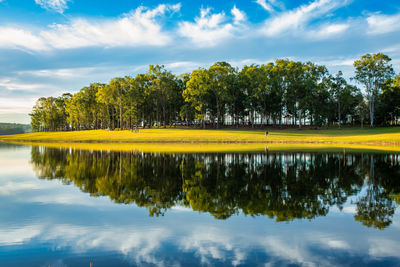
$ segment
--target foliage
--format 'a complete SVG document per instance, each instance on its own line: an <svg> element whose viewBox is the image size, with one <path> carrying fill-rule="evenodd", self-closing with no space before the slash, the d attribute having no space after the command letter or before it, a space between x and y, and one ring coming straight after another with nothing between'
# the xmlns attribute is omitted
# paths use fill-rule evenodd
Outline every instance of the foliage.
<svg viewBox="0 0 400 267"><path fill-rule="evenodd" d="M384 83L394 75L393 67L388 63L392 60L388 56L381 53L376 54L367 54L361 57L361 59L354 61L355 73L355 79L359 82L364 85L367 94L369 106L369 112L370 126L373 127L374 126L375 106L375 99L380 93L382 89Z"/></svg>
<svg viewBox="0 0 400 267"><path fill-rule="evenodd" d="M340 126L346 124L364 123L368 119L373 126L374 120L380 124L397 124L399 119L399 77L392 79L393 72L388 55L379 54L367 54L354 62L356 72L355 79L365 86L368 102L366 102L360 90L356 87L347 83L341 72L331 77L325 67L309 62L303 62L281 59L266 64L245 66L240 70L225 62L217 62L208 68L201 68L177 77L161 65L150 65L148 71L135 77L128 76L113 78L108 84L93 83L73 95L65 94L60 97L43 97L38 99L31 114L31 123L33 131L52 131L106 129L132 129L140 126L145 127L176 125L196 126L204 128L230 126L240 126L263 127L268 125L277 126L330 126L336 123ZM365 103L369 105L369 117L365 113ZM374 116L377 109L379 116Z"/></svg>
<svg viewBox="0 0 400 267"><path fill-rule="evenodd" d="M400 181L399 177L400 162L396 154L387 154L335 153L293 152L249 153L230 153L172 154L101 151L96 151L39 147L32 146L31 160L38 177L44 179L59 179L66 183L71 183L93 196L107 196L116 203L128 204L133 203L148 210L150 216L162 215L174 206L184 206L200 212L207 212L217 219L225 219L239 213L254 216L267 216L278 221L291 221L295 219L310 219L327 215L331 207L336 206L340 211L348 200L358 196L355 203L357 211L355 219L367 226L382 229L390 225L395 210L394 197L400 193ZM364 183L368 183L367 190L362 190Z"/></svg>

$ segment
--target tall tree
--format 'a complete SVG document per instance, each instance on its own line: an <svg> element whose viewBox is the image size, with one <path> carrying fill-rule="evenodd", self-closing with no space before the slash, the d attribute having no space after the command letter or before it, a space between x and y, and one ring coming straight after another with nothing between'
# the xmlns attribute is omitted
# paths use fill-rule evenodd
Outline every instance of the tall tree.
<svg viewBox="0 0 400 267"><path fill-rule="evenodd" d="M341 128L341 110L342 94L347 84L345 79L343 78L343 74L340 70L335 76L331 78L332 82L331 90L332 95L337 103L338 123L338 127Z"/></svg>
<svg viewBox="0 0 400 267"><path fill-rule="evenodd" d="M235 75L236 71L229 63L225 62L218 62L214 64L209 68L210 79L211 78L209 91L212 95L215 102L216 115L217 119L217 128L219 129L221 125L222 116L226 115L225 114L225 107L228 102L229 98L229 92L235 90L231 87L234 87Z"/></svg>
<svg viewBox="0 0 400 267"><path fill-rule="evenodd" d="M374 127L374 118L375 98L380 92L385 81L391 78L394 74L393 68L390 63L391 60L388 56L381 53L375 54L366 54L361 57L361 59L354 61L355 73L355 79L359 82L364 85L367 95L369 104L370 122L370 127Z"/></svg>
<svg viewBox="0 0 400 267"><path fill-rule="evenodd" d="M207 104L206 101L206 97L208 93L210 81L209 72L204 69L200 69L192 71L190 79L186 82L186 88L183 92L183 96L186 102L192 103L196 111L196 119L201 122L202 128L205 128L205 124L206 108Z"/></svg>

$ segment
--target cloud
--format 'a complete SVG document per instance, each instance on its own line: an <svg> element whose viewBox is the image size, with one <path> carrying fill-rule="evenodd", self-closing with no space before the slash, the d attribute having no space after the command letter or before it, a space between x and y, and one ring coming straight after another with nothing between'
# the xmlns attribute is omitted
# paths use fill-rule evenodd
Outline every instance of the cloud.
<svg viewBox="0 0 400 267"><path fill-rule="evenodd" d="M13 182L9 182L5 184L3 184L1 185L0 190L0 195L11 195L21 191L28 191L38 189L40 188L37 184L33 183L18 182L18 183Z"/></svg>
<svg viewBox="0 0 400 267"><path fill-rule="evenodd" d="M61 14L68 8L67 2L69 2L69 0L35 0L35 3L41 6L41 7L45 9L54 11Z"/></svg>
<svg viewBox="0 0 400 267"><path fill-rule="evenodd" d="M271 13L275 12L275 10L273 6L265 0L256 0L256 3L259 4L262 8Z"/></svg>
<svg viewBox="0 0 400 267"><path fill-rule="evenodd" d="M373 239L369 240L369 254L373 257L378 257L376 258L385 257L391 257L400 258L398 251L400 250L400 245L398 241L399 240L392 240L388 239L384 240L380 239Z"/></svg>
<svg viewBox="0 0 400 267"><path fill-rule="evenodd" d="M400 30L400 14L390 15L386 15L376 14L368 17L367 20L368 25L368 29L367 33L371 35L377 35L389 33L393 32L398 31Z"/></svg>
<svg viewBox="0 0 400 267"><path fill-rule="evenodd" d="M41 50L45 50L47 46L46 45L44 40L39 36L35 35L28 31L21 29L10 27L0 27L0 48L10 48L34 50L40 51Z"/></svg>
<svg viewBox="0 0 400 267"><path fill-rule="evenodd" d="M24 243L41 234L42 229L41 227L36 225L31 225L33 226L27 226L22 228L12 229L0 229L0 245L3 246L19 245Z"/></svg>
<svg viewBox="0 0 400 267"><path fill-rule="evenodd" d="M194 22L187 22L187 21L179 23L178 31L180 35L187 38L191 40L193 44L201 47L208 46L213 46L225 39L232 37L234 32L235 28L231 23L225 23L227 18L224 12L214 14L210 14L211 8L205 8L207 9L202 8L200 11L200 17L196 17Z"/></svg>
<svg viewBox="0 0 400 267"><path fill-rule="evenodd" d="M41 36L54 48L63 49L75 48L93 46L112 47L123 46L140 46L149 45L160 46L168 44L171 41L170 36L162 31L162 27L156 18L163 15L168 12L177 12L180 8L180 4L176 5L160 5L153 9L149 9L141 7L119 19L96 22L80 19L73 20L70 24L58 24L52 25L51 30L41 32Z"/></svg>
<svg viewBox="0 0 400 267"><path fill-rule="evenodd" d="M180 246L182 250L187 251L195 251L197 255L199 255L201 259L201 263L204 265L211 265L212 260L218 260L222 262L226 262L228 258L228 252L233 252L235 256L232 264L235 265L240 264L246 257L245 253L240 249L234 249L234 241L229 234L216 228L212 227L205 229L202 227L193 230L191 234L184 237L180 242Z"/></svg>
<svg viewBox="0 0 400 267"><path fill-rule="evenodd" d="M82 67L80 68L71 68L51 69L31 70L25 71L21 71L17 72L17 74L22 76L29 75L37 77L56 78L64 78L66 79L80 77L84 77L90 74L92 74L99 71L99 68L91 67ZM105 72L105 70L102 71Z"/></svg>
<svg viewBox="0 0 400 267"><path fill-rule="evenodd" d="M321 39L325 39L329 38L334 37L343 33L347 30L349 29L350 25L346 24L327 24L329 25L325 25L321 26L318 30L312 30L307 33L308 36L312 38Z"/></svg>
<svg viewBox="0 0 400 267"><path fill-rule="evenodd" d="M246 21L246 15L243 11L239 10L236 6L234 6L231 11L232 16L233 14L234 20L234 24L239 24L244 21Z"/></svg>
<svg viewBox="0 0 400 267"><path fill-rule="evenodd" d="M70 49L86 47L94 47L98 46L102 47L145 46L149 45L154 46L162 46L170 43L171 38L168 33L163 31L161 22L156 20L168 12L176 12L180 10L180 4L172 5L166 5L162 4L153 9L149 9L142 6L120 18L114 19L107 19L98 21L80 18L76 19L72 19L69 23L63 24L54 24L43 30L37 33L22 29L10 27L0 27L0 47L35 51L39 51L53 49Z"/></svg>
<svg viewBox="0 0 400 267"><path fill-rule="evenodd" d="M295 9L288 11L282 12L266 20L264 27L261 31L266 35L272 37L278 36L278 35L292 31L302 32L309 22L326 14L338 8L348 4L349 1L321 0L317 0L306 5L303 5Z"/></svg>
<svg viewBox="0 0 400 267"><path fill-rule="evenodd" d="M31 92L35 92L41 89L43 89L47 88L48 89L53 87L47 84L33 83L27 83L18 81L13 78L0 78L0 88L9 91L18 91Z"/></svg>

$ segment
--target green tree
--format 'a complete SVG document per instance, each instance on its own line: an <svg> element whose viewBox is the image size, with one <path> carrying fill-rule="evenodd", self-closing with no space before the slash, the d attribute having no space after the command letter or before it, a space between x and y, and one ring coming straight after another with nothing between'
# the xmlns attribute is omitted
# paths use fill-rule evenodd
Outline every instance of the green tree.
<svg viewBox="0 0 400 267"><path fill-rule="evenodd" d="M191 103L195 109L196 113L196 119L201 122L202 128L206 128L205 127L206 105L207 107L206 98L207 94L210 87L210 76L208 71L204 69L197 69L199 70L194 70L191 74L189 79L186 84L186 88L183 92L183 96L186 102Z"/></svg>
<svg viewBox="0 0 400 267"><path fill-rule="evenodd" d="M235 75L236 71L229 63L225 62L217 62L210 67L208 71L210 80L209 85L209 91L212 96L215 103L216 116L217 120L217 128L219 129L221 125L222 118L225 114L225 109L226 105L231 99L229 93L233 91L235 86Z"/></svg>
<svg viewBox="0 0 400 267"><path fill-rule="evenodd" d="M369 111L370 127L374 127L374 120L375 98L379 95L383 85L385 81L391 78L394 74L393 67L388 63L392 60L388 56L381 53L375 54L366 54L361 57L361 59L354 61L355 73L355 79L359 82L364 85L368 97Z"/></svg>

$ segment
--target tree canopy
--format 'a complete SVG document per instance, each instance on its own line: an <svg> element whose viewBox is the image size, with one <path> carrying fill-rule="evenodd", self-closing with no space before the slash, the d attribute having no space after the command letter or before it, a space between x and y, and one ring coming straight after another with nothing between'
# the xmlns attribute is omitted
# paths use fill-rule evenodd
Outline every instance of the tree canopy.
<svg viewBox="0 0 400 267"><path fill-rule="evenodd" d="M238 69L225 62L217 62L208 68L200 68L191 72L176 76L161 65L150 65L147 71L134 77L129 76L112 78L108 84L93 83L74 94L66 93L59 97L43 97L38 99L31 113L31 124L34 131L78 130L91 129L131 129L135 127L145 127L181 125L218 128L226 126L245 127L263 127L269 125L282 127L289 126L294 127L350 124L353 125L369 121L370 125L398 125L400 111L400 75L394 77L389 56L379 53L374 55L367 54L354 62L355 70L355 80L364 86L366 98L360 89L345 80L341 72L330 76L326 67L309 62L302 62L285 59L281 59L261 65L251 65Z"/></svg>

